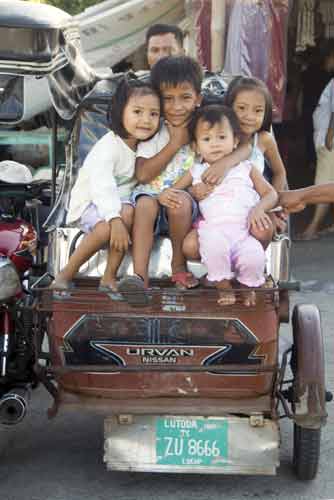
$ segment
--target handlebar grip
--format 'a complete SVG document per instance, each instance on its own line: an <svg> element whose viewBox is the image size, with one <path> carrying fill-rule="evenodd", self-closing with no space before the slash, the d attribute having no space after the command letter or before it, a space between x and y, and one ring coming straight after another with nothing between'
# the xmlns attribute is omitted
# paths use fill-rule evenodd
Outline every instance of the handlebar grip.
<svg viewBox="0 0 334 500"><path fill-rule="evenodd" d="M278 284L278 288L282 290L296 291L300 291L301 289L301 282L299 281L279 281Z"/></svg>

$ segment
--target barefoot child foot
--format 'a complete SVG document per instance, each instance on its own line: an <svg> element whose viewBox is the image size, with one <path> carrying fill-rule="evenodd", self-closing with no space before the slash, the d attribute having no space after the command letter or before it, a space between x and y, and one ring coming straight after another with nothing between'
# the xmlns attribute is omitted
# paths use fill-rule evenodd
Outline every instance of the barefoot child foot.
<svg viewBox="0 0 334 500"><path fill-rule="evenodd" d="M246 307L256 306L256 292L253 290L249 290L251 291L246 291L242 293L243 303Z"/></svg>
<svg viewBox="0 0 334 500"><path fill-rule="evenodd" d="M221 305L231 305L235 304L236 300L235 292L232 287L231 281L229 280L223 280L220 282L218 282L216 286L219 292L218 304Z"/></svg>

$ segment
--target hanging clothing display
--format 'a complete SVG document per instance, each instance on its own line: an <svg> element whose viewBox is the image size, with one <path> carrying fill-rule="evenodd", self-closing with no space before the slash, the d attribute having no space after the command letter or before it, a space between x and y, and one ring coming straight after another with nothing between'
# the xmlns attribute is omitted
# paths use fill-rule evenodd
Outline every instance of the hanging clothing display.
<svg viewBox="0 0 334 500"><path fill-rule="evenodd" d="M296 48L296 52L306 51L307 47L311 47L315 46L315 7L316 5L315 0L298 0L298 8L297 27Z"/></svg>
<svg viewBox="0 0 334 500"><path fill-rule="evenodd" d="M190 19L190 23L192 27L196 49L196 57L202 66L209 71L211 70L211 32L210 28L211 24L211 16L212 4L211 0L185 0L186 15Z"/></svg>
<svg viewBox="0 0 334 500"><path fill-rule="evenodd" d="M334 4L333 0L321 0L319 4L319 10L322 17L322 21L324 25L325 28L324 35L326 39L334 38Z"/></svg>
<svg viewBox="0 0 334 500"><path fill-rule="evenodd" d="M273 113L274 121L282 121L283 106L285 94L287 46L287 29L290 6L289 0L243 0L229 0L227 13L228 25L224 71L234 75L253 76L259 78L266 83L273 97Z"/></svg>
<svg viewBox="0 0 334 500"><path fill-rule="evenodd" d="M255 0L247 2L243 0L235 0L229 2L227 14L228 16L228 27L224 71L233 75L256 76L266 81L268 74L268 48L270 45L270 14L267 1L260 4Z"/></svg>

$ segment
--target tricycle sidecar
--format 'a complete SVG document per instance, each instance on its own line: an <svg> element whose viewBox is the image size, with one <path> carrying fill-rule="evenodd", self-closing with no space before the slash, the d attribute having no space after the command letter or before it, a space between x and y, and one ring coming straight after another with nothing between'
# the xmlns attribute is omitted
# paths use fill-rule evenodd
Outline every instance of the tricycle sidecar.
<svg viewBox="0 0 334 500"><path fill-rule="evenodd" d="M256 289L257 299L256 306L244 307L242 289L237 290L238 300L234 306L217 305L217 290L203 287L190 291L181 291L171 286L168 277L170 273L171 245L168 237L156 241L150 264L150 273L152 281L148 303L142 307L136 307L127 301L126 295L98 292L98 278L104 270L105 256L102 250L81 269L72 289L63 291L37 287L39 312L48 316L48 334L51 352L51 365L40 372L54 396L53 415L60 409L80 409L101 412L105 415L105 460L109 469L143 471L274 474L279 464L280 418L286 415L294 424L294 464L297 475L302 479L312 479L316 474L319 456L320 430L326 419L323 350L319 312L315 306L297 306L293 313L293 344L284 353L279 353L279 329L281 321L289 321L289 290L295 286L289 281L289 237L283 236L271 243L267 257L268 280L265 289ZM71 187L92 141L105 132L105 110L114 81L100 83L80 106L73 129L62 193L50 217L49 271L55 275L65 263L82 236L77 230L66 227L66 208ZM120 275L133 272L129 254L121 266ZM198 277L206 273L200 263L188 262L189 266ZM288 364L291 364L292 377L287 381Z"/></svg>
<svg viewBox="0 0 334 500"><path fill-rule="evenodd" d="M314 305L297 306L292 314L293 342L282 354L279 348L279 329L281 321L289 321L289 289L294 287L289 281L289 238L284 236L271 243L268 252L267 287L256 290L256 306L244 307L243 289L237 290L238 302L232 306L218 306L216 290L203 287L190 291L180 291L169 284L171 248L168 238L157 240L150 264L151 287L146 305L137 308L123 295L98 291L98 280L103 270L105 255L102 250L83 267L70 290L49 289L48 275L38 279L29 290L36 300L26 308L35 315L27 339L34 352L30 359L28 385L44 384L54 399L50 417L62 410L102 412L105 416L105 461L108 469L192 473L213 473L274 474L279 464L280 418L286 416L294 425L294 466L299 479L315 478L318 464L321 428L326 420L323 346L319 313ZM21 41L15 54L5 46L0 53L0 71L5 74L46 77L50 86L53 105L64 120L70 133L66 154L66 167L61 189L47 223L49 232L48 273L54 276L65 263L83 234L65 224L70 193L81 165L91 146L107 131L106 109L118 77L101 80L80 59L78 30L70 18L51 9L45 20L39 17L49 6L33 6L27 2L4 2L10 7L15 4L15 17L9 26L5 7L0 18L1 30ZM45 325L50 347L50 356L42 356L42 343ZM6 407L7 416L16 411L15 404L21 395L17 393ZM20 108L12 120L16 124L23 116L24 96L20 94ZM131 273L131 257L127 255L119 274ZM199 263L188 263L194 273L200 277L206 272ZM1 354L7 356L7 337L2 335ZM5 387L12 390L16 371ZM14 370L19 351L9 361ZM43 51L36 55L36 47Z"/></svg>

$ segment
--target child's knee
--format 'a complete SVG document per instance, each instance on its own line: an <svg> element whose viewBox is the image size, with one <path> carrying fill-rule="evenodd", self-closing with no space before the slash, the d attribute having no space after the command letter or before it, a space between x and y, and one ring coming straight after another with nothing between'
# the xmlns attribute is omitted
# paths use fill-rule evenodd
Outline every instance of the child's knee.
<svg viewBox="0 0 334 500"><path fill-rule="evenodd" d="M158 201L154 198L149 196L140 196L137 201L136 204L135 212L136 216L139 214L144 214L146 218L151 216L155 218L156 217L158 213L159 207Z"/></svg>
<svg viewBox="0 0 334 500"><path fill-rule="evenodd" d="M109 240L110 236L111 229L110 225L111 224L106 221L99 221L94 227L93 232L95 237L102 243L104 243Z"/></svg>
<svg viewBox="0 0 334 500"><path fill-rule="evenodd" d="M193 230L184 238L182 249L183 253L187 259L193 259L195 260L200 259L199 246L198 235L197 230Z"/></svg>
<svg viewBox="0 0 334 500"><path fill-rule="evenodd" d="M253 237L261 243L264 248L266 248L272 240L274 233L274 227L272 223L272 221L267 229L261 230L257 228L253 227L251 228L250 233Z"/></svg>
<svg viewBox="0 0 334 500"><path fill-rule="evenodd" d="M122 207L121 216L123 221L127 227L131 227L133 222L134 212L134 208L132 205L128 204L124 204Z"/></svg>
<svg viewBox="0 0 334 500"><path fill-rule="evenodd" d="M247 273L263 273L265 265L265 254L264 250L257 241L257 245L253 248L249 248L249 250L245 252L240 253L237 260L236 266L241 273L249 274Z"/></svg>
<svg viewBox="0 0 334 500"><path fill-rule="evenodd" d="M168 217L183 218L187 218L187 219L191 218L192 212L192 201L190 197L190 196L185 193L180 193L180 198L181 202L182 202L180 206L176 208L167 208Z"/></svg>

